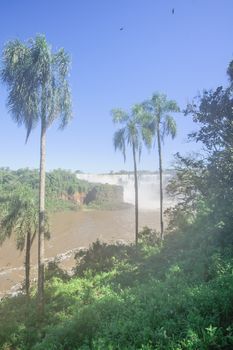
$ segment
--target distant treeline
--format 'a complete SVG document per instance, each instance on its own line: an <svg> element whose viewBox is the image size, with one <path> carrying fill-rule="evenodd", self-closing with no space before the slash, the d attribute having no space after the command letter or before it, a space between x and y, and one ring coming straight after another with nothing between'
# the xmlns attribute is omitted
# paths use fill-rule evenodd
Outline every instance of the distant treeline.
<svg viewBox="0 0 233 350"><path fill-rule="evenodd" d="M57 169L46 173L46 194L47 192L46 204L49 211L68 210L78 209L79 205L82 204L96 208L107 208L108 206L112 207L111 200L113 200L115 206L119 204L123 199L123 195L122 192L118 186L108 185L94 184L84 180L78 179L75 173L69 170ZM38 196L39 186L39 171L36 169L23 168L25 169L12 170L7 167L2 167L0 170L0 205L5 193L12 193L12 192L26 186L35 192L35 196ZM78 199L80 193L80 200Z"/></svg>
<svg viewBox="0 0 233 350"><path fill-rule="evenodd" d="M73 195L77 192L87 192L91 189L91 184L86 181L77 179L76 175L70 171L59 169L46 173L46 185L47 201L47 205L49 210L66 209L70 209L74 208L74 203L63 199L67 198ZM24 169L12 170L9 168L0 168L0 194L13 191L19 189L23 186L30 187L37 194L39 190L39 171L36 169L30 169L26 168Z"/></svg>

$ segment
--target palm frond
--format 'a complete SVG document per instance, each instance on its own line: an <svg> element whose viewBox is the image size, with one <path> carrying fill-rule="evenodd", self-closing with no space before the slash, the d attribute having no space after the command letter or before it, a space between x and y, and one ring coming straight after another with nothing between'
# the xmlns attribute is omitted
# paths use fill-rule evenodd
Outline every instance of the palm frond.
<svg viewBox="0 0 233 350"><path fill-rule="evenodd" d="M165 106L164 111L168 113L172 112L176 113L180 112L180 109L176 102L177 101L171 100L167 100Z"/></svg>
<svg viewBox="0 0 233 350"><path fill-rule="evenodd" d="M151 125L143 125L142 129L141 130L142 135L142 139L147 149L151 149L153 141L153 137L154 133L151 131L150 126Z"/></svg>
<svg viewBox="0 0 233 350"><path fill-rule="evenodd" d="M117 124L117 123L121 124L125 124L129 119L129 115L124 111L121 109L113 109L111 110L111 114L113 122L113 123Z"/></svg>
<svg viewBox="0 0 233 350"><path fill-rule="evenodd" d="M165 133L168 137L169 134L174 139L177 133L177 127L175 119L171 116L170 115L166 115L165 118L164 122L165 126Z"/></svg>
<svg viewBox="0 0 233 350"><path fill-rule="evenodd" d="M147 147L151 145L151 139L149 143L148 142L147 137L153 137L149 134L152 133L154 140L157 136L158 129L159 130L162 142L166 136L170 135L173 139L176 135L176 123L173 117L168 113L175 112L179 112L180 110L177 104L174 100L168 100L166 94L154 93L150 101L145 101L143 104L145 111L149 114L148 120L144 125L145 129L147 129L150 131L143 130L143 141Z"/></svg>
<svg viewBox="0 0 233 350"><path fill-rule="evenodd" d="M62 48L57 53L53 54L50 46L48 45L44 36L39 35L34 39L25 44L17 40L11 41L5 46L2 59L3 63L3 68L1 71L1 79L7 86L9 91L7 104L13 120L20 126L24 125L26 129L26 142L31 132L36 126L40 119L44 120L45 126L49 127L56 118L60 118L60 129L64 128L72 117L71 108L71 95L68 80L68 75L70 63L69 57Z"/></svg>
<svg viewBox="0 0 233 350"><path fill-rule="evenodd" d="M119 149L122 153L124 158L124 162L126 159L126 148L125 139L126 129L124 128L122 128L118 130L114 133L114 136L113 141L115 150Z"/></svg>
<svg viewBox="0 0 233 350"><path fill-rule="evenodd" d="M10 237L14 233L16 237L17 248L23 251L25 242L25 236L28 231L33 232L37 230L38 226L38 204L35 198L35 194L33 190L26 186L22 186L20 189L16 190L10 195L6 196L6 209L4 214L1 219L0 232L0 244L2 244L6 238Z"/></svg>
<svg viewBox="0 0 233 350"><path fill-rule="evenodd" d="M130 115L120 109L115 109L111 111L114 123L119 123L124 125L124 127L120 129L115 132L113 141L115 150L118 149L121 151L124 157L124 162L126 159L126 146L133 147L133 145L138 153L140 158L142 150L142 136L141 131L143 123L143 120L145 120L147 115L142 105L138 104L132 107Z"/></svg>

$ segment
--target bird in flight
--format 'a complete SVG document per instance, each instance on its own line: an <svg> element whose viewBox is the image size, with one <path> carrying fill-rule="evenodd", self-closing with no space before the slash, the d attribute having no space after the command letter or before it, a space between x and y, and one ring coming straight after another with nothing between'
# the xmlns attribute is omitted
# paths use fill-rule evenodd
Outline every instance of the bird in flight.
<svg viewBox="0 0 233 350"><path fill-rule="evenodd" d="M172 12L173 15L175 11L175 10L173 7Z"/></svg>
<svg viewBox="0 0 233 350"><path fill-rule="evenodd" d="M124 27L120 27L120 31L123 31L124 29Z"/></svg>

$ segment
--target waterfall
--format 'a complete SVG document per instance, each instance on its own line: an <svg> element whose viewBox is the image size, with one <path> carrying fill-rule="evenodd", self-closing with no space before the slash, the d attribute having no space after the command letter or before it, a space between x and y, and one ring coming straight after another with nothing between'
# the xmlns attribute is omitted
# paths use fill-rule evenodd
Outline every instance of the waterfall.
<svg viewBox="0 0 233 350"><path fill-rule="evenodd" d="M138 177L139 199L139 208L142 210L154 210L159 209L160 203L159 190L159 176L158 172L153 174L139 174ZM96 183L116 185L123 187L124 195L124 202L129 203L134 205L134 174L77 174L77 178L81 180L85 180L89 182ZM164 197L164 208L171 206L172 202L165 190L167 184L172 175L171 173L164 173L163 177Z"/></svg>

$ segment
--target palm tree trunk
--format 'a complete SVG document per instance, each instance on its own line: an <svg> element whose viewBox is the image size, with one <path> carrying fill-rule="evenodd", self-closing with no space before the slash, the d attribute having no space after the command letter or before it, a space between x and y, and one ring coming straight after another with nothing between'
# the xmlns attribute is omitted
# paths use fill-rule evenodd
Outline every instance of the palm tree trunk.
<svg viewBox="0 0 233 350"><path fill-rule="evenodd" d="M135 194L135 241L137 247L138 241L138 185L137 170L136 155L135 146L133 142L133 152L134 170L134 176Z"/></svg>
<svg viewBox="0 0 233 350"><path fill-rule="evenodd" d="M161 144L160 129L159 124L158 122L157 135L158 144L159 162L159 167L160 185L160 227L161 231L160 236L161 234L161 239L165 238L164 237L164 231L163 214L163 185L162 178L163 180L162 174L163 170L162 169L162 159L161 148Z"/></svg>
<svg viewBox="0 0 233 350"><path fill-rule="evenodd" d="M42 117L41 129L40 152L40 176L39 199L39 223L38 246L38 295L39 309L40 313L43 313L44 305L44 243L45 221L45 160L46 138L46 128Z"/></svg>
<svg viewBox="0 0 233 350"><path fill-rule="evenodd" d="M30 283L30 258L31 240L31 235L30 230L27 234L26 241L26 248L25 265L25 288L27 297L29 297Z"/></svg>

